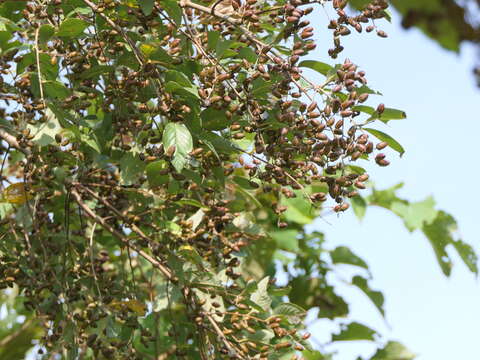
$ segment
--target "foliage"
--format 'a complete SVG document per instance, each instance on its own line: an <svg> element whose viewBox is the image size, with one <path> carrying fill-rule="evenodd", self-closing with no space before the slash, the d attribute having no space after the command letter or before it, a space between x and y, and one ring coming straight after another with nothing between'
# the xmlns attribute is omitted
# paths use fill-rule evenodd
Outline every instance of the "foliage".
<svg viewBox="0 0 480 360"><path fill-rule="evenodd" d="M53 0L40 3L32 1L4 1L0 6L1 136L3 197L0 209L0 285L12 299L9 334L2 334L0 351L20 357L35 338L40 341L38 358L91 359L290 359L301 355L307 359L328 359L331 355L311 348L303 320L309 310L318 309L318 318L348 317L348 306L327 278L337 266L352 265L359 271L349 281L366 295L383 316L383 294L371 287L367 263L344 246L328 252L324 234L303 229L324 210L341 213L352 207L361 218L369 205L383 206L401 217L409 230L421 229L430 241L446 276L452 265L445 248L452 244L471 271L477 272L477 259L470 246L451 235L456 222L450 215L434 209L432 200L414 204L396 197L395 189L375 190L367 198L359 195L370 176L357 164L388 166L387 150L403 155L403 146L379 128L392 120L405 119L406 113L380 104L366 105L370 95L380 94L367 86L366 73L349 60L335 63L342 51L341 38L364 29L386 38L386 33L370 24L388 16L386 1L376 0L363 4L359 12L346 7L347 0L320 3L297 0L219 1L203 5L189 0ZM308 15L320 6L333 7L336 17L325 24L333 33L330 65L307 57L316 47ZM376 340L379 334L350 318L332 341ZM388 343L371 359L410 359L414 356L399 343ZM324 80L320 85L310 81L311 70ZM286 286L276 286L275 276L282 277Z"/></svg>

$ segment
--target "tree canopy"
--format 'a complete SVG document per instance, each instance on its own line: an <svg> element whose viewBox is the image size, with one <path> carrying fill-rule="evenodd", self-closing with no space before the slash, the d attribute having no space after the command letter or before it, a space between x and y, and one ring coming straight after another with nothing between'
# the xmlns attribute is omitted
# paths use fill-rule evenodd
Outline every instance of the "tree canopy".
<svg viewBox="0 0 480 360"><path fill-rule="evenodd" d="M356 269L347 282L365 295L384 317L384 296L370 286L371 276L367 263L345 246L330 248L326 233L304 229L317 217L352 211L361 219L369 206L382 206L401 218L409 231L421 230L432 246L443 274L449 276L452 264L447 248L454 248L471 271L477 274L477 258L472 248L456 236L456 222L450 214L436 208L433 198L413 203L396 195L402 184L389 189L377 189L370 183L368 171L387 166L406 151L386 130L386 125L406 118L406 112L382 104L380 92L369 87L365 70L342 56L342 38L353 34L387 37L380 24L390 19L386 0L359 1L253 0L192 1L188 0L74 0L6 1L0 5L0 130L2 197L0 205L0 288L6 315L0 322L0 358L18 360L35 344L38 359L334 359L334 355L311 345L304 320L307 313L316 309L317 318L346 319L338 333L332 334L332 341L377 340L380 334L349 316L349 304L338 294L330 279L341 266ZM386 342L370 360L410 360L415 355L398 342ZM331 47L314 39L315 29L324 26L332 31Z"/></svg>

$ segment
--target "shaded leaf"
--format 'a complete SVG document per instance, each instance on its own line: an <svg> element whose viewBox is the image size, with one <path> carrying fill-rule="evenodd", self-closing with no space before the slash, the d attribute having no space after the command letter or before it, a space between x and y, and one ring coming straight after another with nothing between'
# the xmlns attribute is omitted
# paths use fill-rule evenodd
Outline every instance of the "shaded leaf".
<svg viewBox="0 0 480 360"><path fill-rule="evenodd" d="M83 33L84 30L88 27L88 23L83 20L76 18L68 18L61 23L58 30L56 35L60 37L64 37L71 38L76 37Z"/></svg>
<svg viewBox="0 0 480 360"><path fill-rule="evenodd" d="M334 264L342 263L340 264L347 264L356 266L368 269L368 266L365 261L353 253L349 248L344 246L339 246L329 253Z"/></svg>
<svg viewBox="0 0 480 360"><path fill-rule="evenodd" d="M356 286L363 291L376 307L383 316L385 316L384 307L384 298L383 294L379 291L375 291L370 288L366 279L360 276L355 276L352 280L352 284Z"/></svg>
<svg viewBox="0 0 480 360"><path fill-rule="evenodd" d="M352 322L347 325L341 325L341 332L337 334L332 334L332 341L356 341L361 340L374 341L377 333L376 331L360 323L356 322Z"/></svg>
<svg viewBox="0 0 480 360"><path fill-rule="evenodd" d="M390 341L383 349L378 350L375 354L370 360L412 360L417 356L411 352L403 345L397 342Z"/></svg>

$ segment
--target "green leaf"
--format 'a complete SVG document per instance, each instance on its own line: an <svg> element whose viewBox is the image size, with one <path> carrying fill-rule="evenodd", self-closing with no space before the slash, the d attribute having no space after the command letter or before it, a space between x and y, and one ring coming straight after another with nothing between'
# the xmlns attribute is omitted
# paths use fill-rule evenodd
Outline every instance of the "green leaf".
<svg viewBox="0 0 480 360"><path fill-rule="evenodd" d="M369 128L363 128L363 131L364 130L375 136L380 140L387 143L392 149L396 151L402 156L405 152L404 148L394 139L389 135L378 130Z"/></svg>
<svg viewBox="0 0 480 360"><path fill-rule="evenodd" d="M231 40L221 40L223 41L218 41L216 45L216 54L218 58L222 58L222 57L227 49L231 48L229 47L235 42Z"/></svg>
<svg viewBox="0 0 480 360"><path fill-rule="evenodd" d="M171 162L177 172L181 172L185 165L187 161L188 153L193 150L193 140L190 132L184 124L180 123L171 123L173 122L167 124L164 130L162 139L165 150L168 150L171 146L175 146L175 151Z"/></svg>
<svg viewBox="0 0 480 360"><path fill-rule="evenodd" d="M352 280L352 284L358 287L359 289L363 291L376 307L382 315L383 316L385 316L384 307L383 309L384 303L384 297L382 293L378 291L371 290L366 279L360 276L355 276Z"/></svg>
<svg viewBox="0 0 480 360"><path fill-rule="evenodd" d="M46 96L53 99L64 99L70 95L71 93L69 89L67 88L61 83L57 81L44 81L43 84L45 91Z"/></svg>
<svg viewBox="0 0 480 360"><path fill-rule="evenodd" d="M154 0L138 0L139 5L143 13L147 16L149 16L152 12L155 2Z"/></svg>
<svg viewBox="0 0 480 360"><path fill-rule="evenodd" d="M451 260L446 251L446 247L450 244L454 242L451 234L457 227L456 222L452 216L442 211L439 211L436 218L432 223L424 225L422 230L428 239L435 253L438 262L443 272L447 276L449 276L451 272L452 264Z"/></svg>
<svg viewBox="0 0 480 360"><path fill-rule="evenodd" d="M416 355L411 352L403 345L397 342L390 341L383 349L378 350L375 354L370 360L412 360L416 358Z"/></svg>
<svg viewBox="0 0 480 360"><path fill-rule="evenodd" d="M359 220L362 220L366 214L367 204L364 198L358 195L351 198L351 202L353 210L355 214Z"/></svg>
<svg viewBox="0 0 480 360"><path fill-rule="evenodd" d="M165 81L168 82L172 81L184 87L192 87L192 83L191 82L186 75L178 71L174 70L168 70L165 74Z"/></svg>
<svg viewBox="0 0 480 360"><path fill-rule="evenodd" d="M429 197L423 201L414 203L406 204L402 202L394 202L391 206L391 210L398 215L404 220L406 226L409 231L413 231L416 229L420 229L425 224L429 224L433 222L437 215L437 210L435 210L435 200L431 197Z"/></svg>
<svg viewBox="0 0 480 360"><path fill-rule="evenodd" d="M211 51L216 49L217 44L220 37L220 33L217 31L209 31L207 35L208 41L208 50L210 50Z"/></svg>
<svg viewBox="0 0 480 360"><path fill-rule="evenodd" d="M341 332L337 334L332 334L332 341L356 341L361 340L374 341L377 333L376 331L360 323L356 322L353 322L347 325L341 325Z"/></svg>
<svg viewBox="0 0 480 360"><path fill-rule="evenodd" d="M347 264L356 266L364 268L368 270L368 266L365 261L353 253L349 248L344 246L340 246L331 251L330 254L333 264Z"/></svg>
<svg viewBox="0 0 480 360"><path fill-rule="evenodd" d="M124 185L130 185L136 182L140 177L143 173L145 165L138 157L139 156L134 156L133 152L128 152L122 157L120 161L121 177L121 183Z"/></svg>
<svg viewBox="0 0 480 360"><path fill-rule="evenodd" d="M169 167L167 162L164 160L159 160L148 164L146 167L146 171L147 179L149 183L150 187L155 187L163 185L169 182L169 174L160 174L160 172L165 171Z"/></svg>
<svg viewBox="0 0 480 360"><path fill-rule="evenodd" d="M300 62L298 66L300 67L304 67L312 69L325 76L327 76L328 73L334 69L331 65L319 61L309 60L305 60L301 62Z"/></svg>
<svg viewBox="0 0 480 360"><path fill-rule="evenodd" d="M226 117L225 111L214 109L213 107L209 107L202 111L200 115L202 122L202 126L204 129L217 131L225 129L229 126L229 122Z"/></svg>
<svg viewBox="0 0 480 360"><path fill-rule="evenodd" d="M39 30L39 42L41 43L45 43L53 36L55 32L55 28L51 25L47 24L45 24L41 26Z"/></svg>
<svg viewBox="0 0 480 360"><path fill-rule="evenodd" d="M298 230L280 230L276 231L272 231L268 233L275 241L277 245L280 249L293 252L297 252L299 250L298 239L297 240Z"/></svg>
<svg viewBox="0 0 480 360"><path fill-rule="evenodd" d="M180 25L182 20L182 11L180 7L177 2L178 1L172 0L162 0L160 5L164 8L167 13L177 25Z"/></svg>
<svg viewBox="0 0 480 360"><path fill-rule="evenodd" d="M299 306L295 304L291 303L280 303L273 311L274 314L278 315L282 315L286 317L288 319L290 323L295 324L299 324L306 315L306 310Z"/></svg>
<svg viewBox="0 0 480 360"><path fill-rule="evenodd" d="M385 108L383 112L380 116L379 119L384 122L387 122L391 120L397 120L406 119L407 115L404 111L396 109L390 108Z"/></svg>
<svg viewBox="0 0 480 360"><path fill-rule="evenodd" d="M250 300L261 307L264 311L268 311L270 310L270 306L272 301L267 291L269 283L269 278L268 276L264 278L256 285L258 286L256 291L252 293L251 297L250 295Z"/></svg>
<svg viewBox="0 0 480 360"><path fill-rule="evenodd" d="M58 30L56 35L60 37L64 37L69 38L77 37L90 25L83 20L76 18L68 18L61 23Z"/></svg>
<svg viewBox="0 0 480 360"><path fill-rule="evenodd" d="M315 217L311 203L304 198L302 194L294 198L282 198L282 205L287 206L287 210L284 213L285 218L289 221L304 225L310 224Z"/></svg>
<svg viewBox="0 0 480 360"><path fill-rule="evenodd" d="M478 275L478 258L475 252L472 247L468 244L460 240L457 240L452 243L454 247L467 267L468 267L470 271Z"/></svg>

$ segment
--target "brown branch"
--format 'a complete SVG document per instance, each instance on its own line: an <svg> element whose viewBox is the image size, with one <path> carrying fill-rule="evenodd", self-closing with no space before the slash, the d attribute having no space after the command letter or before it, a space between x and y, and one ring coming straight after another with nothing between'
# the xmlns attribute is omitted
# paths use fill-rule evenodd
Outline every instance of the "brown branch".
<svg viewBox="0 0 480 360"><path fill-rule="evenodd" d="M30 155L30 151L26 148L22 148L15 137L4 130L0 128L0 138L6 142L12 147L20 151L26 155Z"/></svg>
<svg viewBox="0 0 480 360"><path fill-rule="evenodd" d="M153 257L144 251L131 244L129 240L126 236L115 229L102 218L100 217L83 202L80 195L76 189L72 189L71 193L80 207L85 212L87 216L100 225L106 230L119 239L124 245L129 247L136 251L139 255L149 262L156 268L160 270L165 277L172 282L177 280L173 275L170 269L169 269L164 265Z"/></svg>
<svg viewBox="0 0 480 360"><path fill-rule="evenodd" d="M179 4L182 7L188 7L193 8L205 13L211 14L231 24L236 26L247 38L256 44L259 49L259 53L264 53L271 61L276 62L272 56L279 57L279 54L275 52L273 48L269 45L256 38L254 34L246 28L241 25L241 21L228 16L223 15L216 12L212 12L209 7L202 6L194 3L189 0L181 0ZM324 94L325 94L329 97L331 97L327 94L318 86L313 83L307 78L301 74L299 74L301 78L305 81L315 90ZM313 100L306 89L303 88L296 80L293 81L300 91L304 93L311 101ZM269 53L273 55L267 54Z"/></svg>
<svg viewBox="0 0 480 360"><path fill-rule="evenodd" d="M249 357L244 355L242 351L234 346L230 342L226 337L225 335L219 327L215 320L213 319L211 315L206 315L206 316L208 320L211 324L215 331L217 335L222 341L227 348L229 350L234 354L241 356L242 359L249 359Z"/></svg>
<svg viewBox="0 0 480 360"><path fill-rule="evenodd" d="M237 25L241 23L241 19L236 19L227 15L224 15L214 11L215 4L213 8L203 6L192 2L188 0L180 0L179 4L181 8L182 7L188 7L199 10L200 11L217 17L232 24Z"/></svg>
<svg viewBox="0 0 480 360"><path fill-rule="evenodd" d="M106 206L116 215L121 218L126 222L126 226L128 227L134 232L138 235L144 240L146 240L150 242L152 242L152 240L146 235L134 224L130 224L122 213L115 208L112 204L105 199L95 193L95 192L79 183L75 183L76 186L84 190L90 194L92 196L101 202Z"/></svg>
<svg viewBox="0 0 480 360"><path fill-rule="evenodd" d="M143 65L144 62L141 54L137 48L135 44L127 35L123 29L119 26L112 20L103 12L99 10L96 4L89 0L82 0L87 5L97 14L101 17L114 29L121 34L124 39L129 45L132 49L136 58L140 65Z"/></svg>

